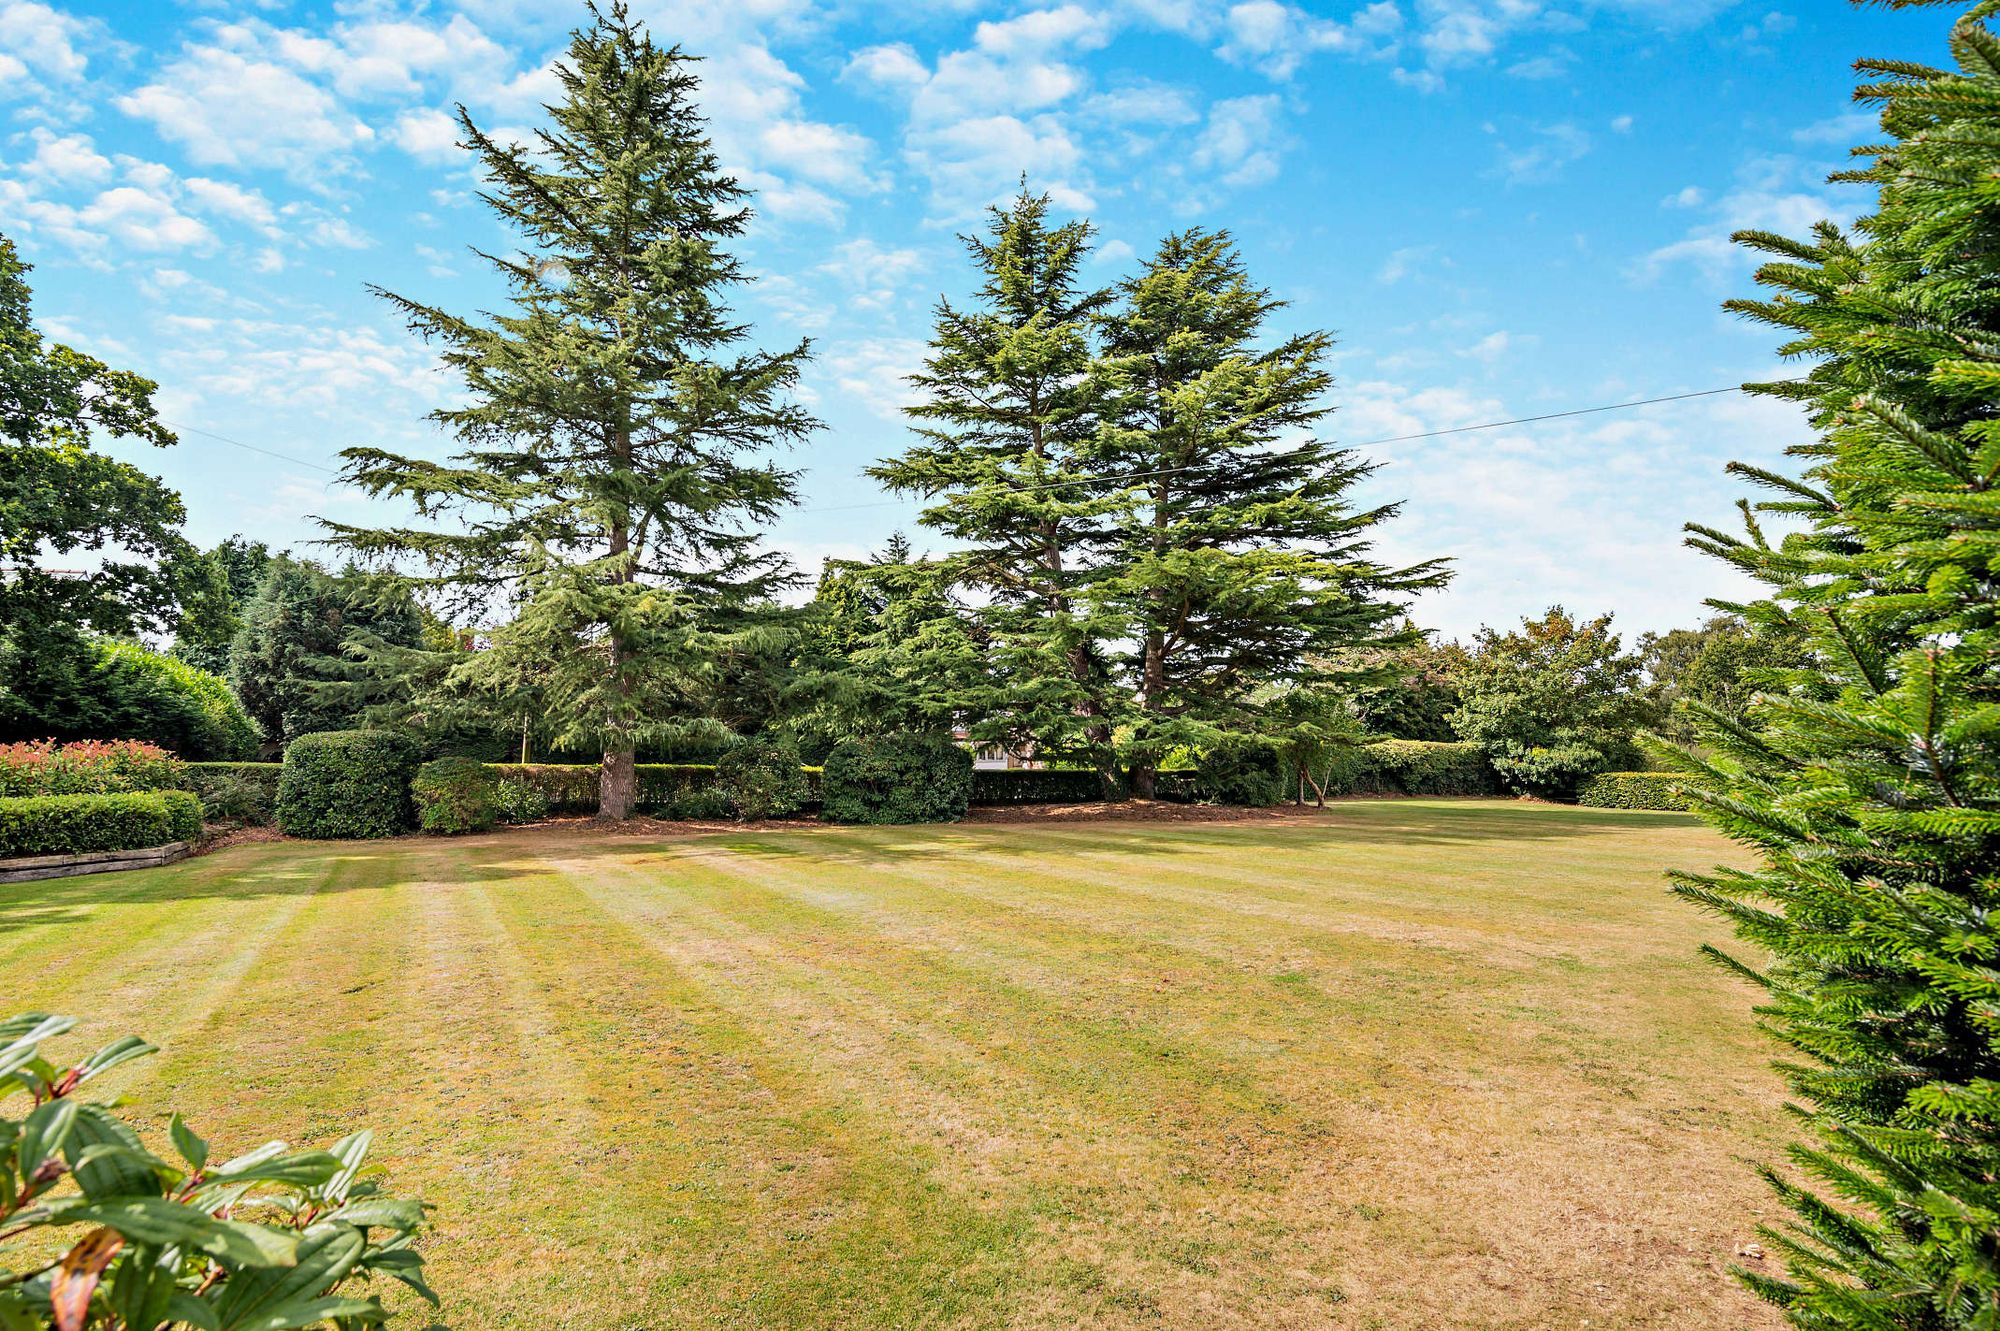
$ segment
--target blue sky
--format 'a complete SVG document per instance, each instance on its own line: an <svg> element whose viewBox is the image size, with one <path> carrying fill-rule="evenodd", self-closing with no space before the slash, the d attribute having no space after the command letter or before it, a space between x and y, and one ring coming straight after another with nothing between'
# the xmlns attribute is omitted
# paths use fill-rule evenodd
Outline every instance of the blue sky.
<svg viewBox="0 0 2000 1331"><path fill-rule="evenodd" d="M1723 298L1748 293L1750 262L1725 241L1741 225L1798 232L1859 202L1823 179L1874 126L1849 100L1857 55L1942 58L1946 13L1853 9L1838 0L1340 0L1090 0L1034 5L908 0L634 0L657 34L706 57L704 100L723 159L757 194L759 217L742 253L758 280L738 301L766 340L815 339L808 397L828 427L792 460L806 469L802 507L771 534L804 566L873 548L911 516L860 474L903 442L901 375L918 364L934 298L970 285L955 235L1022 173L1101 229L1095 273L1108 284L1168 230L1198 223L1235 232L1254 276L1291 302L1283 326L1332 328L1340 339L1328 434L1347 443L1731 384L1773 372L1773 336L1720 313ZM365 283L459 309L491 303L497 290L464 248L506 243L480 205L442 112L461 100L484 127L523 133L551 92L547 67L582 8L565 0L76 0L0 0L0 224L34 264L39 317L57 335L160 381L162 413L185 432L178 448L125 452L182 489L198 541L239 533L281 544L311 539L311 513L354 519L370 506L316 469L219 442L214 434L324 466L352 443L445 452L421 417L454 389ZM1802 432L1788 409L1733 396L1367 449L1383 463L1369 497L1406 501L1380 545L1386 557L1454 556L1458 581L1419 606L1420 621L1458 635L1561 602L1636 631L1695 621L1703 597L1739 590L1728 575L1678 544L1684 520L1726 521L1738 490L1720 472L1731 457L1770 461Z"/></svg>

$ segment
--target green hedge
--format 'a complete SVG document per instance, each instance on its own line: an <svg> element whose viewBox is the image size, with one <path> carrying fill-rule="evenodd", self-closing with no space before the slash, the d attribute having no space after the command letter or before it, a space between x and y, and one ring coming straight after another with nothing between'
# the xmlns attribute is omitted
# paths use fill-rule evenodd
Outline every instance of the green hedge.
<svg viewBox="0 0 2000 1331"><path fill-rule="evenodd" d="M201 803L189 792L172 790L110 794L0 798L0 858L72 854L140 849L199 838L201 830Z"/></svg>
<svg viewBox="0 0 2000 1331"><path fill-rule="evenodd" d="M387 731L337 731L301 735L287 748L280 778L277 822L287 835L316 839L358 839L388 837L408 829L412 823L410 784L416 768L416 750L406 738Z"/></svg>
<svg viewBox="0 0 2000 1331"><path fill-rule="evenodd" d="M423 764L417 771L410 786L416 818L421 829L432 834L459 834L489 830L500 818L501 812L497 778L485 763L468 757L446 757Z"/></svg>
<svg viewBox="0 0 2000 1331"><path fill-rule="evenodd" d="M972 775L970 801L971 805L1010 805L1080 803L1100 801L1104 796L1102 779L1096 771L1065 769L975 769Z"/></svg>
<svg viewBox="0 0 2000 1331"><path fill-rule="evenodd" d="M1577 804L1589 807L1647 810L1686 811L1691 805L1674 788L1686 786L1690 779L1685 773L1637 772L1612 772L1599 774L1585 782L1579 791Z"/></svg>
<svg viewBox="0 0 2000 1331"><path fill-rule="evenodd" d="M864 824L909 824L951 822L963 818L969 803L973 779L972 754L943 735L892 734L878 737L845 739L836 745L827 758L823 779L823 816L830 821Z"/></svg>
<svg viewBox="0 0 2000 1331"><path fill-rule="evenodd" d="M1362 746L1368 773L1348 793L1379 793L1418 796L1455 796L1496 794L1500 789L1498 778L1480 745L1460 742L1437 742L1394 739Z"/></svg>
<svg viewBox="0 0 2000 1331"><path fill-rule="evenodd" d="M642 812L669 817L732 817L733 806L724 807L727 797L719 788L720 778L716 764L640 764L636 766L637 806ZM524 786L547 800L547 811L556 814L585 814L597 811L601 768L595 764L489 764L490 769L501 782ZM805 804L818 803L821 768L802 766Z"/></svg>

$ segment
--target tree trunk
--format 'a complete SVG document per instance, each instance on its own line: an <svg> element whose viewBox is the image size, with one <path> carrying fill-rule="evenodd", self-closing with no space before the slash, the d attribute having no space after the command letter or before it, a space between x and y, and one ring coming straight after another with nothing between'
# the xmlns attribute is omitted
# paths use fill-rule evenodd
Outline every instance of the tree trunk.
<svg viewBox="0 0 2000 1331"><path fill-rule="evenodd" d="M603 752L601 763L599 820L621 821L631 816L636 800L636 770L634 749L625 748Z"/></svg>
<svg viewBox="0 0 2000 1331"><path fill-rule="evenodd" d="M1156 798L1157 780L1157 762L1149 756L1139 756L1134 758L1130 771L1131 794L1137 799L1151 800Z"/></svg>

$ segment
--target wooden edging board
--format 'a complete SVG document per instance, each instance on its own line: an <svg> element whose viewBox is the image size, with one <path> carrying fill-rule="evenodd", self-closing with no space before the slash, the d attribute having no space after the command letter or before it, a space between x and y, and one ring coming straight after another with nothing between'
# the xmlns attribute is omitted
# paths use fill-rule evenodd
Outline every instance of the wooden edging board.
<svg viewBox="0 0 2000 1331"><path fill-rule="evenodd" d="M159 846L132 850L90 852L66 855L0 859L0 884L66 877L166 865L187 857L191 849L188 843L178 841Z"/></svg>

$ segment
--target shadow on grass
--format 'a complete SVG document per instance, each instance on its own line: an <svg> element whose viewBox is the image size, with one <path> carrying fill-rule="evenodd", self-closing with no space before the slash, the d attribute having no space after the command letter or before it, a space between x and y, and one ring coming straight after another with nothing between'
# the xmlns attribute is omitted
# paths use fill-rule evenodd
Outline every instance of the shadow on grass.
<svg viewBox="0 0 2000 1331"><path fill-rule="evenodd" d="M721 855L734 859L816 859L849 866L950 859L961 850L1026 859L1084 853L1172 857L1260 845L1291 850L1356 845L1416 846L1565 840L1581 843L1634 831L1699 825L1691 815L1623 812L1497 801L1381 801L1339 803L1316 815L1223 822L1065 822L699 831L666 839L604 832L587 823L450 839L407 837L377 842L270 842L233 847L164 868L15 884L0 888L0 933L81 920L94 908L194 900L247 901L271 897L382 889L431 880L425 890L516 881L551 872L543 860L655 863L667 875L675 862Z"/></svg>

